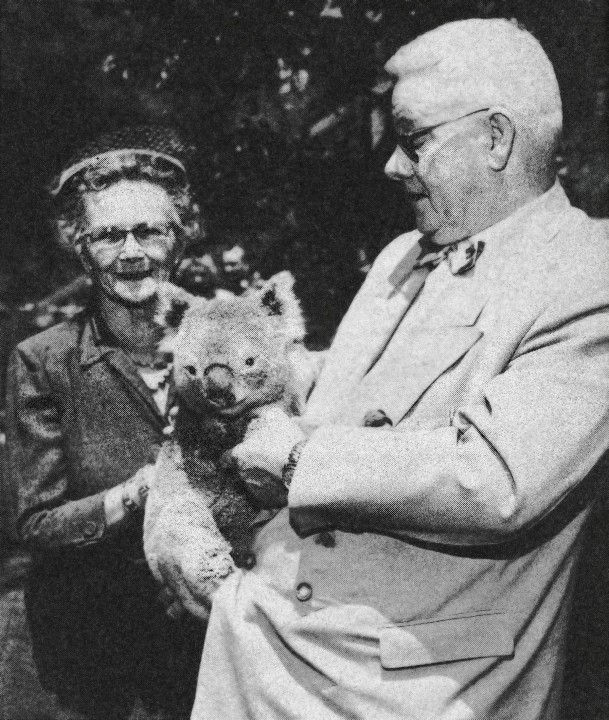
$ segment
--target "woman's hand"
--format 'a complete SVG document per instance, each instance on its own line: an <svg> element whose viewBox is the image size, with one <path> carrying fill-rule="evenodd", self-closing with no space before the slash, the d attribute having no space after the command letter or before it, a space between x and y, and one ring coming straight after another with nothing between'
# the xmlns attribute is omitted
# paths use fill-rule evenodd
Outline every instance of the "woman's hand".
<svg viewBox="0 0 609 720"><path fill-rule="evenodd" d="M122 484L108 490L104 498L104 507L106 515L106 523L109 528L121 522L128 516L144 508L149 488L154 478L155 470L155 465L147 464L138 470L133 477Z"/></svg>
<svg viewBox="0 0 609 720"><path fill-rule="evenodd" d="M125 505L134 507L134 509L143 509L145 505L146 500L150 486L154 478L155 465L149 464L139 469L134 476L123 484L123 491L122 500Z"/></svg>
<svg viewBox="0 0 609 720"><path fill-rule="evenodd" d="M295 444L304 439L305 435L299 425L282 410L276 407L261 408L257 417L252 420L243 442L224 454L223 461L227 467L236 469L249 492L258 504L267 508L284 506L287 502L287 492L282 480L282 474L291 451Z"/></svg>

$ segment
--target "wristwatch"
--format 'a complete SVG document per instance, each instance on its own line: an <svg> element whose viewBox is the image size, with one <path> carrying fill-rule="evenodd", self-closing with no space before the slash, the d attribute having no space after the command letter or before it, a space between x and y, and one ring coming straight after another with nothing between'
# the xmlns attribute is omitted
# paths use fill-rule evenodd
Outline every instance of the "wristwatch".
<svg viewBox="0 0 609 720"><path fill-rule="evenodd" d="M282 481L286 489L288 491L298 462L303 449L306 444L307 440L301 440L295 444L289 454L288 459L283 468L282 475Z"/></svg>
<svg viewBox="0 0 609 720"><path fill-rule="evenodd" d="M122 503L124 507L128 513L132 514L138 511L139 507L137 503L129 497L127 491L126 482L123 486Z"/></svg>

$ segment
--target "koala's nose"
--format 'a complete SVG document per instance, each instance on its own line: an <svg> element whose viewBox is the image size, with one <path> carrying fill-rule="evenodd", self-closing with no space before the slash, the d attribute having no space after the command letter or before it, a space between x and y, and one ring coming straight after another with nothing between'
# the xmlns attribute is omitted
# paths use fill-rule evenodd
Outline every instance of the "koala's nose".
<svg viewBox="0 0 609 720"><path fill-rule="evenodd" d="M226 365L214 364L209 366L205 369L204 374L206 381L206 393L209 400L215 403L226 405L231 403L234 399L233 388L233 374L230 368Z"/></svg>

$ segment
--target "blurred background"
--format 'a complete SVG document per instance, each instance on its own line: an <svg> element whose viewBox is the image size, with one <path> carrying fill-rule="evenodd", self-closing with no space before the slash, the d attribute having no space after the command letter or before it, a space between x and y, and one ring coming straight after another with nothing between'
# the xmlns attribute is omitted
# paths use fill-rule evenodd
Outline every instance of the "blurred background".
<svg viewBox="0 0 609 720"><path fill-rule="evenodd" d="M606 121L608 76L605 35L606 0L64 0L60 4L38 0L4 0L2 14L2 121L1 150L0 299L4 313L25 307L25 316L19 318L19 333L54 322L57 307L69 316L86 296L86 288L76 281L80 268L53 245L44 189L74 148L102 131L129 123L152 122L177 126L197 149L191 170L206 221L206 237L194 253L201 258L202 287L225 281L212 275L222 271L222 253L236 246L244 251L248 267L265 277L282 268L292 269L309 323L311 345L326 345L375 255L393 236L412 227L398 187L383 178L382 168L392 149L388 121L390 88L382 66L397 48L423 31L449 20L475 16L516 18L539 38L554 63L563 93L566 133L560 159L562 179L573 202L595 216L608 213L609 171Z"/></svg>
<svg viewBox="0 0 609 720"><path fill-rule="evenodd" d="M201 295L244 291L278 270L291 269L308 321L310 348L325 348L376 254L394 236L413 227L397 186L384 178L382 169L392 150L389 117L391 86L381 68L395 50L418 34L447 21L469 17L514 17L539 38L554 64L562 91L566 129L559 159L561 180L573 203L595 217L609 216L607 0L61 0L3 0L1 4L0 247L0 384L3 388L6 357L14 342L80 311L90 291L75 262L54 244L45 188L76 147L103 131L127 124L154 123L176 126L196 149L190 170L206 222L204 236L181 267L181 283ZM569 669L566 720L608 718L609 661L597 621L609 602L606 548L609 536L602 522L585 556L588 566L578 582L577 627ZM6 594L0 597L0 680L14 685L9 720L54 716L32 689L35 683L19 613L20 562L10 550L10 502L5 484L0 496L0 539L4 544ZM8 665L2 650L22 643L22 666Z"/></svg>

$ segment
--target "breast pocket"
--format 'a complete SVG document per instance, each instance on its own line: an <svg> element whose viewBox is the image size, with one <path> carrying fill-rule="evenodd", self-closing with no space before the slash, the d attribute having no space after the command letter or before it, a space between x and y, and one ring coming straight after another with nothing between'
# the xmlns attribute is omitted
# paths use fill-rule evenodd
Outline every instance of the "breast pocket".
<svg viewBox="0 0 609 720"><path fill-rule="evenodd" d="M381 628L379 633L381 666L386 669L394 669L415 667L473 659L492 657L511 657L514 652L514 638L504 613L487 612L436 619L432 621L424 621L395 624Z"/></svg>

